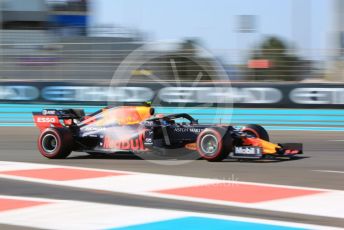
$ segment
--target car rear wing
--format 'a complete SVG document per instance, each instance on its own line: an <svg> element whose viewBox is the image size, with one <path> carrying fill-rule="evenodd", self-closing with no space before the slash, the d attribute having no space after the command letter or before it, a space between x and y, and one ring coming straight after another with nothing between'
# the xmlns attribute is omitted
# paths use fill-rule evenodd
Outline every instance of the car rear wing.
<svg viewBox="0 0 344 230"><path fill-rule="evenodd" d="M33 117L35 125L42 131L43 130L50 127L61 127L72 124L74 119L78 119L78 120L85 116L84 111L80 109L45 109L41 111L43 112L33 112Z"/></svg>

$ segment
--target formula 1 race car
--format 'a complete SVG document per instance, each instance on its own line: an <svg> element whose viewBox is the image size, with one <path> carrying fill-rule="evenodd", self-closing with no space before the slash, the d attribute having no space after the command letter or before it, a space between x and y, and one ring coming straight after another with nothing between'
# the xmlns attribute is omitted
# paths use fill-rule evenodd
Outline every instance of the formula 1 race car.
<svg viewBox="0 0 344 230"><path fill-rule="evenodd" d="M46 109L41 112L34 112L33 115L35 124L41 131L38 141L38 148L41 154L49 159L66 158L73 151L86 152L90 154L112 154L118 152L144 153L148 154L153 153L157 149L171 150L182 149L192 151L200 157L209 161L220 161L228 157L239 159L257 159L286 157L291 158L302 153L302 143L288 143L276 144L269 142L269 136L266 130L259 125L253 124L247 125L240 129L234 127L230 125L199 124L198 120L185 113L153 116L155 111L150 105L141 105L137 106L129 105L130 106L107 107L87 116L82 109Z"/></svg>

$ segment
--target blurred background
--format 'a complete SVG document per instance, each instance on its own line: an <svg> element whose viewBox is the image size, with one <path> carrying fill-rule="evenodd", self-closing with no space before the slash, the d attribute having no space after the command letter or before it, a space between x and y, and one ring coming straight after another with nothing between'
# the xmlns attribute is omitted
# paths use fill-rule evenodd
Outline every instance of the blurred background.
<svg viewBox="0 0 344 230"><path fill-rule="evenodd" d="M79 79L102 80L111 79L117 66L131 52L145 43L165 40L174 41L177 45L163 48L164 54L197 56L194 45L208 49L224 67L232 81L333 81L340 82L344 80L343 66L344 26L343 14L344 2L339 0L288 0L281 2L270 0L255 1L247 0L184 1L180 0L165 2L150 0L118 0L114 1L102 0L1 0L0 19L1 23L0 42L0 79L9 79L72 80ZM180 78L190 80L196 77L194 72L195 64L180 56L176 62L181 72ZM163 66L163 61L146 70L152 71L162 79L168 79L171 75L169 67ZM145 80L141 71L132 73L140 80ZM213 60L202 57L202 61L210 65Z"/></svg>
<svg viewBox="0 0 344 230"><path fill-rule="evenodd" d="M181 107L228 107L220 102L232 100L235 108L249 108L250 110L223 111L220 120L229 122L228 114L234 113L232 122L240 125L249 121L272 126L266 128L285 129L315 129L344 129L341 111L302 111L278 110L257 111L257 108L312 109L341 109L344 103L344 0L287 0L283 1L265 0L213 0L169 1L143 0L0 0L0 103L1 110L0 125L4 126L16 124L32 126L31 112L50 106L54 107L72 104L80 107L95 106L86 111L92 112L110 102L134 102L153 101L164 107L173 107L177 110L160 110L167 113L175 112ZM21 103L18 111L13 111L13 103ZM21 113L15 122L12 114L16 112ZM222 87L215 92L213 86ZM31 104L38 106L23 109Z"/></svg>
<svg viewBox="0 0 344 230"><path fill-rule="evenodd" d="M152 228L165 229L161 223L170 223L171 229L208 229L220 229L225 222L192 214L185 218L180 214L166 215L174 210L289 221L332 226L344 227L344 188L343 154L344 142L344 0L0 0L0 230L19 229L4 223L28 227L74 229L95 228L113 229L117 226L135 224L120 229L150 229L145 220L158 221ZM278 161L266 159L260 161L230 160L214 163L196 160L189 163L174 160L158 163L115 154L111 156L73 152L69 159L48 161L38 153L36 141L40 130L34 124L32 113L48 109L82 108L87 116L108 106L131 102L141 103L151 101L157 114L188 113L202 124L229 124L240 127L249 124L259 124L268 130L273 143L304 143L304 156ZM222 229L278 229L265 220L264 225L241 225L242 218ZM63 204L55 200L32 200L27 197L60 199ZM55 121L55 117L48 114L41 122ZM106 119L110 113L100 112L95 116ZM288 225L283 224L280 229L297 229ZM84 126L91 134L98 130ZM97 168L117 171L93 171ZM297 228L321 229L319 226ZM98 202L105 206L81 202ZM74 170L65 166L78 166ZM72 205L73 199L79 202ZM185 198L177 201L178 196Z"/></svg>

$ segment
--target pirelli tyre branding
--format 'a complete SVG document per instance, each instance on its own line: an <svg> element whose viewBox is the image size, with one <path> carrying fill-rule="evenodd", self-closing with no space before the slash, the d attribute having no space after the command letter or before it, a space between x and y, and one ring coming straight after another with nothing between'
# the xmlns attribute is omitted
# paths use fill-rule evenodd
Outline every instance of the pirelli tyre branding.
<svg viewBox="0 0 344 230"><path fill-rule="evenodd" d="M111 87L104 85L94 85L83 83L70 83L48 82L0 82L0 103L31 102L69 104L71 103L101 105L109 101L118 102L141 102L159 100L162 106L173 106L182 103L187 106L195 104L219 104L233 101L234 106L251 107L268 107L303 108L311 107L328 108L341 108L344 104L344 85L337 84L305 83L283 83L279 84L267 83L232 83L230 87L223 84L214 87L214 84L202 84L197 87L193 87L189 84L183 83L179 86L165 87L161 88L161 85L144 83L140 84L129 84L125 86ZM53 111L47 111L47 115L52 115Z"/></svg>

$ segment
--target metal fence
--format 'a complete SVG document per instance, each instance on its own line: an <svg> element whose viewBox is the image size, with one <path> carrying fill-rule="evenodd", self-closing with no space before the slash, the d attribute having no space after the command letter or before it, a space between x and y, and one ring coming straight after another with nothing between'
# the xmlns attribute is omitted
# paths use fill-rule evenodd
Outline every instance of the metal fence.
<svg viewBox="0 0 344 230"><path fill-rule="evenodd" d="M194 47L181 43L172 48L157 50L144 50L143 59L135 59L138 63L129 74L132 76L121 76L130 78L136 81L150 81L153 77L162 80L199 80L208 80L217 79L219 74L216 65L220 64L231 81L296 81L324 79L329 80L341 80L342 60L333 61L336 51L332 50L288 50L284 52L277 50L265 50L263 56L261 50L248 49L244 50L213 50L212 57L204 55ZM2 31L1 35L0 50L0 79L49 80L78 80L82 79L95 80L110 80L113 76L119 65L126 67L134 64L124 61L133 51L145 44L141 41L126 37L110 38L80 37L66 38L56 37L53 33L45 31L16 31L6 32ZM248 66L249 60L268 60L268 66Z"/></svg>

